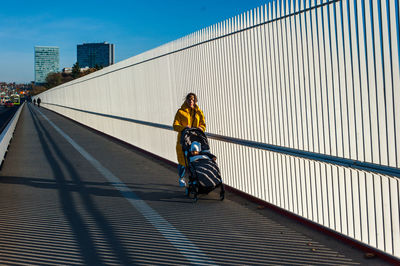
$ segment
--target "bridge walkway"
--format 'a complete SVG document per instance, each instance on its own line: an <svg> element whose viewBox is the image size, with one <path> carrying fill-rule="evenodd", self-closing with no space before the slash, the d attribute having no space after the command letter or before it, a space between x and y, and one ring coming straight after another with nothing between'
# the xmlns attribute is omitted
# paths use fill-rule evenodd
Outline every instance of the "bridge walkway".
<svg viewBox="0 0 400 266"><path fill-rule="evenodd" d="M11 146L0 174L0 264L27 265L73 265L77 264L94 265L161 265L165 264L184 265L192 264L245 265L350 265L358 264L369 265L386 264L378 258L367 260L362 252L280 216L268 209L264 209L229 192L225 201L219 202L217 192L200 198L195 205L183 195L182 189L177 186L176 168L119 142L91 130L48 110L27 104L21 114Z"/></svg>

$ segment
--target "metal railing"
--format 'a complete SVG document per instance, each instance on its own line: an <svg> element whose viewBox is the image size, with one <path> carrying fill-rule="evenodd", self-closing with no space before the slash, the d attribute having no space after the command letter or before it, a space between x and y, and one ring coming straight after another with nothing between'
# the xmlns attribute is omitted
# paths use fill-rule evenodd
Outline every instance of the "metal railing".
<svg viewBox="0 0 400 266"><path fill-rule="evenodd" d="M0 163L2 164L3 162L10 143L17 123L22 109L23 109L25 103L23 103L18 109L10 120L0 133Z"/></svg>

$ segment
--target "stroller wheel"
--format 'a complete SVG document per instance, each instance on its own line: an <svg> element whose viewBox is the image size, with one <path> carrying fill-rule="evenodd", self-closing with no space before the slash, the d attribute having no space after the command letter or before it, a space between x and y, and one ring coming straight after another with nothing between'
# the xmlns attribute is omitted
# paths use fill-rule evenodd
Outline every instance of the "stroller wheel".
<svg viewBox="0 0 400 266"><path fill-rule="evenodd" d="M193 202L196 203L198 199L198 187L196 183L192 185L191 188L190 192L193 194Z"/></svg>
<svg viewBox="0 0 400 266"><path fill-rule="evenodd" d="M220 194L220 201L223 201L224 199L224 193L225 195L224 191L221 191Z"/></svg>
<svg viewBox="0 0 400 266"><path fill-rule="evenodd" d="M225 196L225 191L224 184L221 183L220 197L220 201L223 201Z"/></svg>

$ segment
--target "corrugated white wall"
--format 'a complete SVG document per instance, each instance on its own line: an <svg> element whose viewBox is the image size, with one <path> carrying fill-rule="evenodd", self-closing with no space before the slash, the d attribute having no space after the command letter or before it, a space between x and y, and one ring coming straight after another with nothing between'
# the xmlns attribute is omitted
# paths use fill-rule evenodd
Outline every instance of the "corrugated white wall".
<svg viewBox="0 0 400 266"><path fill-rule="evenodd" d="M211 147L218 158L226 184L397 257L400 257L399 182L400 170L400 133L399 0L302 1L269 1L265 5L192 34L41 94L44 106L89 126L170 160L176 161L175 149L176 133L170 129L175 113L188 92L195 92L199 97L199 104L206 116L207 131L219 137L211 139ZM258 149L236 140L260 143ZM291 153L279 152L281 147L289 149Z"/></svg>

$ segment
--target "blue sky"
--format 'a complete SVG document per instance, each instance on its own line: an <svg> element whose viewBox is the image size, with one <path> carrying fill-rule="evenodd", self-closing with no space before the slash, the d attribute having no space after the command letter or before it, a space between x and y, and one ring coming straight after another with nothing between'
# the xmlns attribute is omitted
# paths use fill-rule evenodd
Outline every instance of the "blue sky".
<svg viewBox="0 0 400 266"><path fill-rule="evenodd" d="M60 50L60 68L72 66L76 61L76 45L91 42L101 42L105 41L115 44L115 57L118 62L221 21L262 5L268 0L179 0L103 1L82 0L58 1L22 1L14 0L12 1L2 1L0 9L0 81L11 82L31 82L34 78L34 46L58 46Z"/></svg>

